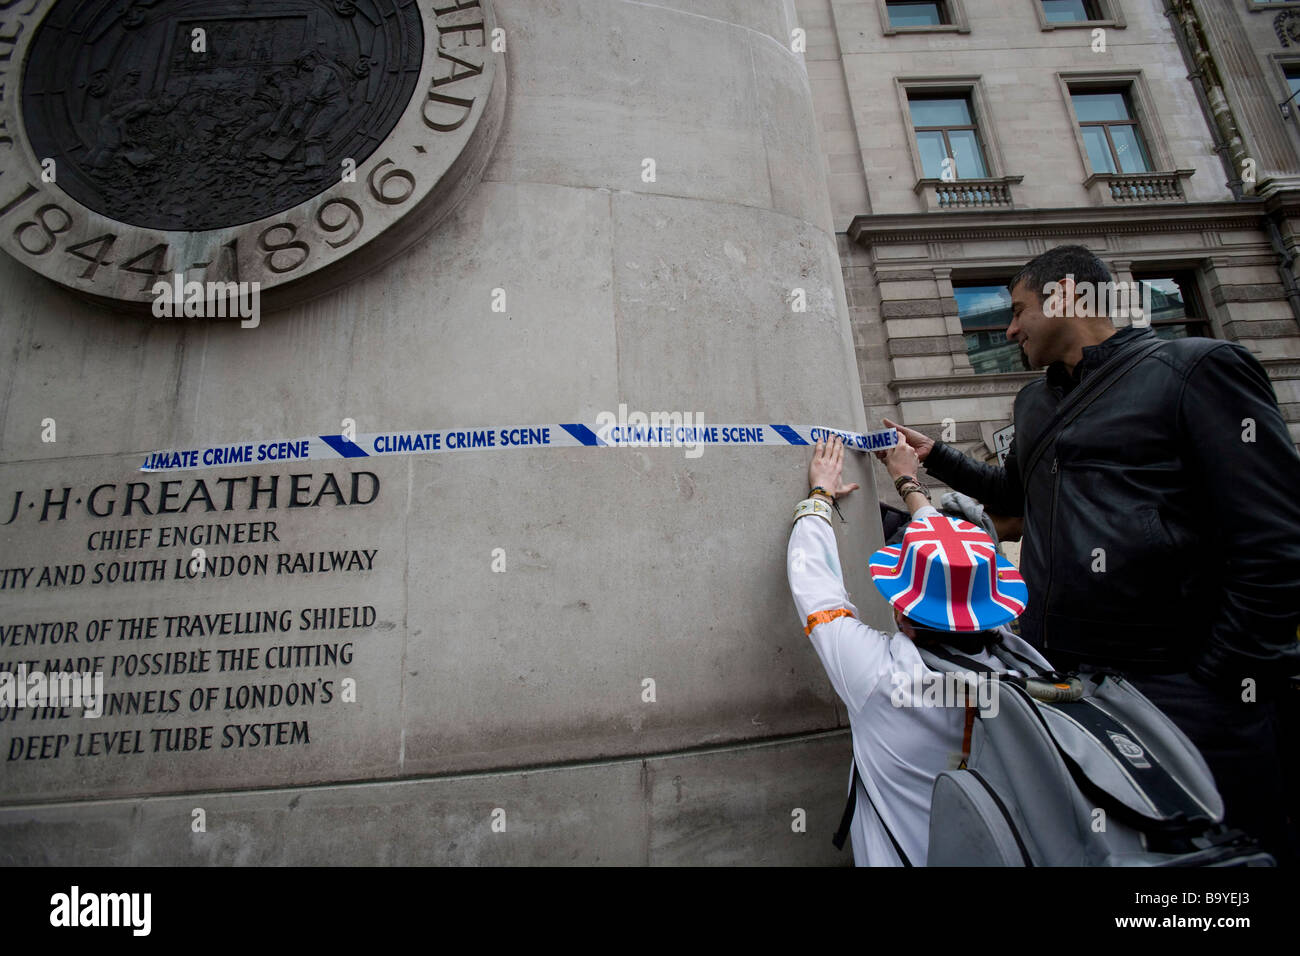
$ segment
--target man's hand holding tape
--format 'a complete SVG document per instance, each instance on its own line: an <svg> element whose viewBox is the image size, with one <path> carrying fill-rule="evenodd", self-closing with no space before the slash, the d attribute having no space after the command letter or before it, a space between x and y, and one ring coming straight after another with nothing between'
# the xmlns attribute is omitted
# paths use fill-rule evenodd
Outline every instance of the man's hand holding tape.
<svg viewBox="0 0 1300 956"><path fill-rule="evenodd" d="M831 436L830 441L817 443L809 467L809 480L812 496L832 504L834 499L858 489L858 484L842 485L842 477L844 448L842 440L837 436ZM929 504L929 497L916 477L921 460L916 449L912 447L900 428L900 439L898 444L889 449L875 452L876 457L884 463L900 494L904 494L904 502L912 514ZM911 485L915 485L915 491L905 492ZM901 481L910 477L910 482Z"/></svg>

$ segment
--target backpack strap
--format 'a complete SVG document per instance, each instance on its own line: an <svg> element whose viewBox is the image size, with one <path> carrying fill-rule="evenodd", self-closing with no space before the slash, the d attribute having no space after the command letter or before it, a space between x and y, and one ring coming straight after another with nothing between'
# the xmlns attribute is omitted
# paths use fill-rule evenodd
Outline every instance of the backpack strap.
<svg viewBox="0 0 1300 956"><path fill-rule="evenodd" d="M948 652L944 649L929 645L923 649L938 659L961 666L976 672L996 675L998 673L992 668L966 657ZM956 769L966 770L968 761L970 756L974 724L979 709L975 706L968 703L965 708L963 736L960 760ZM999 649L1005 649L999 641Z"/></svg>
<svg viewBox="0 0 1300 956"><path fill-rule="evenodd" d="M1012 650L1003 643L999 649L1017 660L1031 668L1032 672L1029 676L1041 676L1042 669L1040 665L1024 656L1019 654Z"/></svg>
<svg viewBox="0 0 1300 956"><path fill-rule="evenodd" d="M1108 362L1076 387L1062 402L1044 429L1021 471L1022 483L1026 483L1031 472L1057 435L1093 402L1143 359L1163 347L1164 341L1158 338L1153 341L1146 341L1125 346Z"/></svg>
<svg viewBox="0 0 1300 956"><path fill-rule="evenodd" d="M928 653L941 660L949 663L956 664L966 669L980 673L994 674L999 673L989 666L961 655L950 652L937 645L926 645L922 647L918 644L918 650Z"/></svg>
<svg viewBox="0 0 1300 956"><path fill-rule="evenodd" d="M856 807L858 784L861 778L857 764L854 758L852 781L850 791L839 827L832 840L834 847L841 851L849 832ZM863 789L874 813L884 829L904 867L912 867L913 865L874 804L869 791L863 782Z"/></svg>
<svg viewBox="0 0 1300 956"><path fill-rule="evenodd" d="M968 704L965 709L965 715L961 759L957 768L961 770L967 769L967 765L971 750L973 731L977 710L975 706Z"/></svg>

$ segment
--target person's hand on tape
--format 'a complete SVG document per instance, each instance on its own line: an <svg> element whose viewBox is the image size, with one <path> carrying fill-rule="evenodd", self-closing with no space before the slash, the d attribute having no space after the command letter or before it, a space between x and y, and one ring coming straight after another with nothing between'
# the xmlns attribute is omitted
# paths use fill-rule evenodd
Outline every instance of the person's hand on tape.
<svg viewBox="0 0 1300 956"><path fill-rule="evenodd" d="M874 452L876 457L885 464L891 478L896 479L904 475L917 477L922 456L918 452L909 442L909 436L904 433L919 434L897 426L891 426L899 429L899 443L891 448Z"/></svg>
<svg viewBox="0 0 1300 956"><path fill-rule="evenodd" d="M924 462L928 454L935 444L934 440L920 432L893 422L886 418L882 422L886 427L893 428L897 431L901 439L905 440L914 449L918 462ZM878 452L876 457L882 457Z"/></svg>
<svg viewBox="0 0 1300 956"><path fill-rule="evenodd" d="M836 435L832 435L827 441L817 441L809 467L809 487L826 489L832 499L837 499L859 488L857 483L845 485L842 482L844 447L842 439Z"/></svg>

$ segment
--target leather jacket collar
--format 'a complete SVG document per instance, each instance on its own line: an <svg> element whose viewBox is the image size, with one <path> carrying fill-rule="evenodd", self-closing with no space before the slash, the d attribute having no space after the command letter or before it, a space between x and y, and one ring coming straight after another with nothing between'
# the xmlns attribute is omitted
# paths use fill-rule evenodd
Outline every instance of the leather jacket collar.
<svg viewBox="0 0 1300 956"><path fill-rule="evenodd" d="M1156 334L1150 328L1131 326L1120 330L1099 344L1082 348L1082 359L1075 366L1072 374L1068 372L1063 361L1055 361L1045 370L1048 387L1062 399L1083 381L1083 377L1102 366L1123 345L1136 339Z"/></svg>

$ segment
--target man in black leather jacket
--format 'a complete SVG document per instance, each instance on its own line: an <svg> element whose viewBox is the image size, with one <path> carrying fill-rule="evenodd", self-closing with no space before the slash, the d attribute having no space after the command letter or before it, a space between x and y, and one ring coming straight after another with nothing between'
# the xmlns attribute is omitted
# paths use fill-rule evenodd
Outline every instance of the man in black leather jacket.
<svg viewBox="0 0 1300 956"><path fill-rule="evenodd" d="M1079 294L1111 279L1103 264L1082 246L1062 246L1031 260L1011 282L1013 318L1006 335L1020 343L1033 368L1046 368L1046 375L1024 387L1014 402L1016 432L1004 468L975 462L952 447L900 426L930 475L981 501L990 512L1025 516L1020 568L1030 591L1020 633L1059 668L1098 667L1123 672L1196 742L1212 768L1227 807L1227 822L1260 836L1279 861L1290 861L1273 699L1284 678L1300 671L1300 462L1265 371L1245 347L1204 337L1161 341L1148 326L1117 329Z"/></svg>

